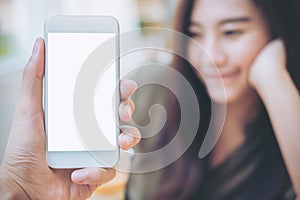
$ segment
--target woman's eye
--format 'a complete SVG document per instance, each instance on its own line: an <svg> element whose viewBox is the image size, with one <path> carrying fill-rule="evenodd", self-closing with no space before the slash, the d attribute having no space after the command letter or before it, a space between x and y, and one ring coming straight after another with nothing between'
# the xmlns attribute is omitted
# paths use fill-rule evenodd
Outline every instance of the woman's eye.
<svg viewBox="0 0 300 200"><path fill-rule="evenodd" d="M202 36L202 34L197 32L189 32L189 36L192 38L201 38Z"/></svg>
<svg viewBox="0 0 300 200"><path fill-rule="evenodd" d="M239 30L227 30L229 31L224 31L223 35L229 37L233 37L240 36L243 32Z"/></svg>

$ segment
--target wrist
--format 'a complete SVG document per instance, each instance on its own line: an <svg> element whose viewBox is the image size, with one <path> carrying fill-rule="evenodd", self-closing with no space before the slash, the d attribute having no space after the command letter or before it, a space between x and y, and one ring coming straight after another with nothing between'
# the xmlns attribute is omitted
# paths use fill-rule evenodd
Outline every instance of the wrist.
<svg viewBox="0 0 300 200"><path fill-rule="evenodd" d="M282 68L282 69L272 73L269 77L264 80L260 80L258 81L259 83L257 88L256 89L259 95L265 103L268 102L277 100L282 96L288 97L292 92L293 94L292 88L294 87L292 79L287 69L286 68Z"/></svg>
<svg viewBox="0 0 300 200"><path fill-rule="evenodd" d="M289 73L285 67L274 66L271 68L270 66L270 69L261 69L265 71L264 73L257 74L253 82L253 86L258 92L258 93L262 94L267 91L276 89L276 86L280 85L285 82L287 81L285 80L289 77Z"/></svg>
<svg viewBox="0 0 300 200"><path fill-rule="evenodd" d="M25 190L14 180L6 174L4 173L0 166L0 193L1 199L9 200L12 199L22 199L27 200L25 199L30 199Z"/></svg>

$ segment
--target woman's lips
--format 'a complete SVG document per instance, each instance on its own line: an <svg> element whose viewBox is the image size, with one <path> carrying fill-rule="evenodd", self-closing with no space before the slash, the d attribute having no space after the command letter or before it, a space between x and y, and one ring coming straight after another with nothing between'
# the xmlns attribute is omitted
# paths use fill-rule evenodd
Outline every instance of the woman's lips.
<svg viewBox="0 0 300 200"><path fill-rule="evenodd" d="M219 71L219 75L217 72L213 73L206 73L204 77L207 78L216 79L220 79L220 78L224 79L233 77L239 74L240 72L240 71L238 68L237 70L225 72Z"/></svg>

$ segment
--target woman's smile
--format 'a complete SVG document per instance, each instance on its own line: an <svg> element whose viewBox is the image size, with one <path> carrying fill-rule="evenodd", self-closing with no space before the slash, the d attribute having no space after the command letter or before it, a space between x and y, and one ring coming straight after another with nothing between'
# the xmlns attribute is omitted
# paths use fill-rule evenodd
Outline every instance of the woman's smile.
<svg viewBox="0 0 300 200"><path fill-rule="evenodd" d="M240 74L241 72L241 70L239 69L234 69L232 70L227 70L225 71L219 70L215 72L212 72L204 73L204 77L210 79L227 79L234 78Z"/></svg>

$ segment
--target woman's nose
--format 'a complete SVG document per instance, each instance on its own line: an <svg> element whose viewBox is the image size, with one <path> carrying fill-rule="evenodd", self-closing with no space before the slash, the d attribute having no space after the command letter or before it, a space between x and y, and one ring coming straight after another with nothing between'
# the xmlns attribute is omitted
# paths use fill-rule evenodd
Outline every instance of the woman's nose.
<svg viewBox="0 0 300 200"><path fill-rule="evenodd" d="M227 61L226 53L223 48L221 43L214 40L215 41L210 41L205 44L204 47L206 51L211 62L218 67L224 67L222 66L226 65L226 59Z"/></svg>

